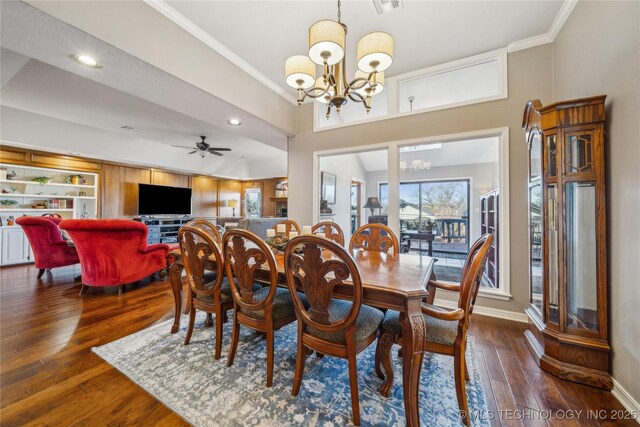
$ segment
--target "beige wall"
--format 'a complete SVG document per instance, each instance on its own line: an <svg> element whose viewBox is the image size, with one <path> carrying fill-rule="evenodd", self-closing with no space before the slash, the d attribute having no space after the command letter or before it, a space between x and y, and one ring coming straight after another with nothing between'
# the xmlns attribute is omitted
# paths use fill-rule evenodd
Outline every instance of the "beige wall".
<svg viewBox="0 0 640 427"><path fill-rule="evenodd" d="M640 114L640 2L579 2L556 39L553 48L554 99L561 100L606 94L607 133L606 142L608 205L608 227L610 342L612 347L612 375L636 400L640 402L640 384L637 380L640 372L640 287L638 283L640 271L640 229L637 224L640 213Z"/></svg>
<svg viewBox="0 0 640 427"><path fill-rule="evenodd" d="M289 140L289 217L303 223L312 223L313 152L315 151L425 137L451 134L504 127L510 127L510 187L511 283L512 301L501 301L484 298L478 299L481 305L505 310L522 312L528 302L527 261L526 251L527 243L526 146L521 125L523 108L529 99L538 98L545 104L552 100L552 83L549 77L552 64L552 45L546 45L517 52L508 55L509 95L507 99L392 119L315 133L312 130L312 104L304 105L298 113L296 136Z"/></svg>

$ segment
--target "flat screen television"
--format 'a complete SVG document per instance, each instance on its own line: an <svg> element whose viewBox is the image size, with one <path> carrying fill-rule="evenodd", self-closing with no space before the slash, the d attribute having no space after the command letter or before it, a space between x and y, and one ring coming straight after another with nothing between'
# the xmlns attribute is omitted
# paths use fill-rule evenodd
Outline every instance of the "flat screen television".
<svg viewBox="0 0 640 427"><path fill-rule="evenodd" d="M138 215L165 215L169 214L178 215L187 215L191 214L191 204L192 190L189 188L185 188L145 184L138 184Z"/></svg>

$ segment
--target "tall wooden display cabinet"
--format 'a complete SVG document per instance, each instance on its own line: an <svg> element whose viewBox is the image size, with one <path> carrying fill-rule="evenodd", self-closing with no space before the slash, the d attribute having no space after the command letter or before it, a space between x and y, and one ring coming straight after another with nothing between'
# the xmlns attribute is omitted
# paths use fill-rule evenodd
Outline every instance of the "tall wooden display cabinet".
<svg viewBox="0 0 640 427"><path fill-rule="evenodd" d="M525 332L526 342L541 367L561 378L609 390L613 387L609 369L607 281L604 129L605 115L605 95L563 102L544 107L538 100L529 101L525 108L523 122L528 147L529 261L530 304L526 310L529 320L529 329Z"/></svg>

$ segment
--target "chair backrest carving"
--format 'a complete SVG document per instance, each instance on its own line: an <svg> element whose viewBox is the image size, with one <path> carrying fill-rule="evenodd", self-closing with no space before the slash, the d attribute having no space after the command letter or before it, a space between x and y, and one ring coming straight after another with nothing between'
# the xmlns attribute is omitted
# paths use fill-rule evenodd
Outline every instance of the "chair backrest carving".
<svg viewBox="0 0 640 427"><path fill-rule="evenodd" d="M189 285L194 294L206 297L214 295L220 288L224 276L223 263L223 257L218 245L208 233L199 228L193 227L187 225L180 228L178 238L183 262L186 272ZM212 286L207 286L205 279L205 272L207 265L210 269L212 264L215 266L216 277L215 282Z"/></svg>
<svg viewBox="0 0 640 427"><path fill-rule="evenodd" d="M225 268L232 290L232 295L236 304L247 310L254 311L261 310L272 304L278 284L278 277L276 261L273 253L263 240L251 232L240 228L226 231L223 237L223 247ZM261 302L253 302L253 287L257 278L270 285L270 289L266 298ZM262 271L265 275L257 277L257 273L263 269L268 266L268 272Z"/></svg>
<svg viewBox="0 0 640 427"><path fill-rule="evenodd" d="M353 259L344 248L332 241L318 236L306 235L293 238L286 247L284 262L288 286L298 315L298 320L311 327L328 332L335 332L355 326L355 322L362 303L362 287L360 275ZM341 286L346 285L352 288L352 306L349 312L341 319L330 319L328 308L331 303L335 286ZM309 309L305 308L296 291L297 286L301 287L304 292L309 303Z"/></svg>
<svg viewBox="0 0 640 427"><path fill-rule="evenodd" d="M368 251L385 252L393 251L394 255L399 253L399 246L398 239L390 228L382 224L365 224L357 229L351 239L349 247L350 251L354 249L363 249Z"/></svg>
<svg viewBox="0 0 640 427"><path fill-rule="evenodd" d="M315 235L319 235L324 237L337 243L341 246L344 246L344 234L342 230L338 224L330 221L326 221L315 224L312 228L312 233Z"/></svg>
<svg viewBox="0 0 640 427"><path fill-rule="evenodd" d="M187 223L185 226L197 228L203 231L209 235L213 240L216 244L221 245L222 241L221 235L217 227L210 222L206 220L200 219L196 219Z"/></svg>
<svg viewBox="0 0 640 427"><path fill-rule="evenodd" d="M473 244L468 254L464 265L460 284L461 288L459 297L458 306L465 311L465 326L468 325L469 317L472 312L479 289L483 273L485 268L487 256L494 236L490 234L484 234Z"/></svg>
<svg viewBox="0 0 640 427"><path fill-rule="evenodd" d="M291 231L295 231L300 234L301 230L299 226L296 221L291 220L287 219L288 220L282 220L276 223L272 228L277 231L277 226L283 224L285 225L285 235L288 236L290 232Z"/></svg>

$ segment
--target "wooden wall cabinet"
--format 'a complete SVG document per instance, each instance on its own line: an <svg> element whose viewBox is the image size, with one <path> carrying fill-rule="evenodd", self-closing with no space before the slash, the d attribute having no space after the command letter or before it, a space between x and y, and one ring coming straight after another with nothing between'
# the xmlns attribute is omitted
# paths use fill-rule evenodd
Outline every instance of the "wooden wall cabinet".
<svg viewBox="0 0 640 427"><path fill-rule="evenodd" d="M481 234L493 234L493 240L487 256L486 264L484 272L484 277L491 288L499 288L499 240L500 236L499 223L499 190L494 190L480 196L481 218Z"/></svg>
<svg viewBox="0 0 640 427"><path fill-rule="evenodd" d="M558 103L543 107L538 100L529 101L525 108L523 122L528 146L529 196L529 276L530 304L526 311L529 318L529 329L525 332L526 342L542 368L562 378L609 390L613 387L609 367L607 280L604 133L605 111L605 95Z"/></svg>

